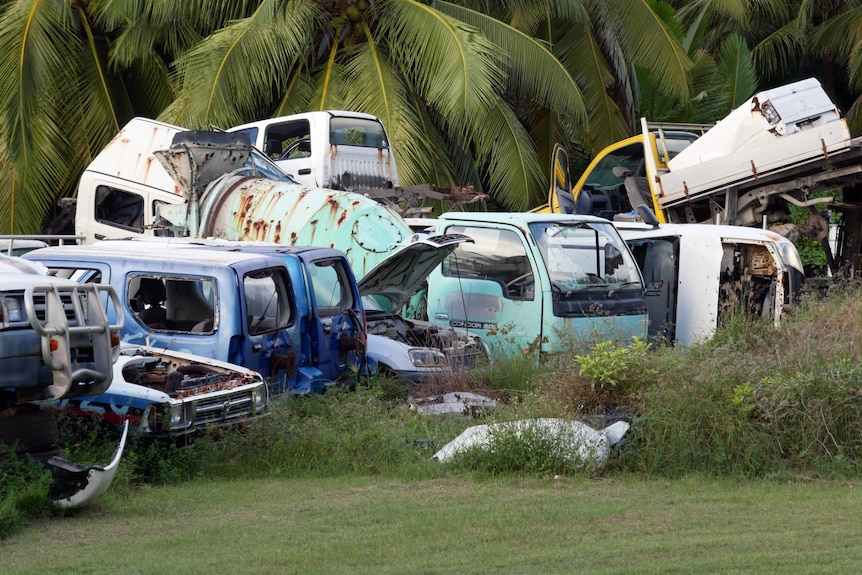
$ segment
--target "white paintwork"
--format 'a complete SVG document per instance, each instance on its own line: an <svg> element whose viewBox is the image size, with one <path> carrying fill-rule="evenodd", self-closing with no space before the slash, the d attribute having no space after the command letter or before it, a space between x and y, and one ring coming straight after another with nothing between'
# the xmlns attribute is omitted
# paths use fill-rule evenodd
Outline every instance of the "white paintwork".
<svg viewBox="0 0 862 575"><path fill-rule="evenodd" d="M245 131L252 135L252 145L268 154L267 142L271 134L289 123L308 122L311 150L309 156L286 159L272 158L277 166L299 183L310 187L344 189L355 189L335 181L341 174L347 172L359 175L372 172L389 180L393 186L398 186L398 178L394 155L388 143L388 135L384 140L382 148L372 148L340 144L330 141L330 125L332 118L353 118L381 123L377 117L369 114L340 110L329 110L303 113L266 119L230 128L229 132ZM360 185L357 190L367 186Z"/></svg>
<svg viewBox="0 0 862 575"><path fill-rule="evenodd" d="M109 488L118 469L127 438L129 424L126 420L121 439L110 463L106 467L92 466L88 469L87 484L79 491L68 497L53 500L56 505L62 508L67 509L82 507L98 499Z"/></svg>
<svg viewBox="0 0 862 575"><path fill-rule="evenodd" d="M761 245L767 248L780 275L791 267L802 273L801 260L793 243L776 233L760 229L737 226L698 224L663 224L656 228L643 223L631 222L613 222L625 240L653 238L678 238L680 246L679 260L677 264L678 280L677 291L676 344L687 345L707 339L714 334L717 327L720 283L724 244L738 244ZM772 312L773 323L778 324L784 307L779 302ZM775 298L780 302L783 298L783 290L788 287L781 285L782 290Z"/></svg>
<svg viewBox="0 0 862 575"><path fill-rule="evenodd" d="M805 80L759 93L737 108L689 146L668 162L669 172L656 174L660 206L667 206L739 182L753 179L774 170L802 163L849 148L851 140L848 126L817 80L810 78ZM764 106L770 106L780 115L780 120L771 124L761 111ZM646 121L642 120L643 133L649 133Z"/></svg>
<svg viewBox="0 0 862 575"><path fill-rule="evenodd" d="M433 459L443 462L450 460L459 454L473 448L491 449L494 439L501 434L521 437L526 433L558 442L558 457L576 464L597 467L607 460L611 447L618 443L629 427L627 422L619 421L601 430L596 429L581 421L549 418L474 426L470 427L434 454Z"/></svg>

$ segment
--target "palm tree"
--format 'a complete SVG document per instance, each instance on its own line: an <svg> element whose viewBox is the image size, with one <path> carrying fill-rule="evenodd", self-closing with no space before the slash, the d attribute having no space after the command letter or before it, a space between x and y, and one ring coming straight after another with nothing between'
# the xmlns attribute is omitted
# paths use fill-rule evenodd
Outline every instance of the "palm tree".
<svg viewBox="0 0 862 575"><path fill-rule="evenodd" d="M6 0L0 7L0 174L6 190L0 197L0 230L13 233L34 233L58 197L73 195L81 171L133 115L156 116L173 101L172 68L175 58L212 32L214 26L246 15L245 2L225 2L218 12L198 10L196 3L159 0L138 3L86 0L66 2L39 0Z"/></svg>
<svg viewBox="0 0 862 575"><path fill-rule="evenodd" d="M629 110L633 92L628 64L636 61L652 72L665 93L687 97L687 58L645 0L514 0L501 1L467 0L455 2L404 0L295 0L282 2L260 2L250 17L232 22L199 44L178 61L179 98L161 118L185 125L232 125L259 117L315 109L346 107L378 115L390 131L404 183L475 184L484 186L500 203L511 209L524 209L537 202L546 192L551 142L595 134L609 139L632 129ZM594 50L588 59L582 50Z"/></svg>
<svg viewBox="0 0 862 575"><path fill-rule="evenodd" d="M98 2L59 3L42 0L20 0L4 3L0 17L0 81L3 85L0 149L0 173L11 188L0 207L0 225L11 231L32 230L57 195L70 193L82 168L132 114L150 115L191 128L232 125L264 117L322 108L349 108L381 116L397 152L402 183L477 184L509 209L524 209L538 202L546 191L551 142L579 138L597 145L631 129L637 86L633 65L641 66L664 94L684 99L688 95L687 58L653 9L653 0L462 0L455 2L402 0L203 0L193 3L160 0L144 3Z"/></svg>
<svg viewBox="0 0 862 575"><path fill-rule="evenodd" d="M433 183L445 187L470 183L489 189L500 203L517 210L530 206L531 196L546 186L536 147L510 96L515 92L526 95L533 105L547 108L578 124L586 118L579 88L546 45L487 13L466 5L408 0L302 0L257 2L247 17L227 23L178 60L178 98L161 116L164 120L193 127L228 126L254 119L316 109L343 108L371 113L383 119L396 152L402 183Z"/></svg>

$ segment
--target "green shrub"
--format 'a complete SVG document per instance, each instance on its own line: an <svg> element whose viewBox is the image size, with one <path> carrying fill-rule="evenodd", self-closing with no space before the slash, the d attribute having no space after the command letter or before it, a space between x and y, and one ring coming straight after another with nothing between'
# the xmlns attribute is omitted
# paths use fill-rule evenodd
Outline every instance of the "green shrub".
<svg viewBox="0 0 862 575"><path fill-rule="evenodd" d="M579 374L589 379L591 388L599 393L616 394L626 394L640 387L654 375L651 369L645 369L644 362L649 351L649 344L641 338L635 337L633 343L627 346L620 346L611 341L598 342L594 344L589 354L585 355L576 355L575 359L580 367Z"/></svg>
<svg viewBox="0 0 862 575"><path fill-rule="evenodd" d="M528 422L523 425L505 424L492 428L487 446L470 448L456 457L454 463L460 467L491 475L521 473L542 475L559 474L571 475L581 473L590 473L595 469L593 458L597 455L586 448L582 456L587 461L582 461L579 455L573 454L573 446L581 444L582 440L576 433L553 432L536 424Z"/></svg>
<svg viewBox="0 0 862 575"><path fill-rule="evenodd" d="M5 447L0 446L0 539L7 537L21 526L25 520L54 512L53 505L49 495L52 480L50 472L42 464L29 460L21 461Z"/></svg>

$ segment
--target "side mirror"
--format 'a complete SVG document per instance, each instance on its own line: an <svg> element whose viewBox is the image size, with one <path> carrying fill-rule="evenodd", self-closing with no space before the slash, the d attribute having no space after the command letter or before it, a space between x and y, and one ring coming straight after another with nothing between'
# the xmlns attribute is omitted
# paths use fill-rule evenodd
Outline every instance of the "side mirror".
<svg viewBox="0 0 862 575"><path fill-rule="evenodd" d="M642 218L643 222L656 228L660 227L659 226L659 222L655 214L650 207L645 204L641 204L636 207L636 210Z"/></svg>

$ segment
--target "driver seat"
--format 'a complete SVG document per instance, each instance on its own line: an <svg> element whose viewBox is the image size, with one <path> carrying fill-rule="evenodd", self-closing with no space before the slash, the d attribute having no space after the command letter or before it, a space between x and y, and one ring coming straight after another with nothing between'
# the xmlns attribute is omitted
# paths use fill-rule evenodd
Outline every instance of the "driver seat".
<svg viewBox="0 0 862 575"><path fill-rule="evenodd" d="M167 299L165 286L161 279L144 277L140 279L140 285L135 297L141 304L138 315L143 323L150 327L165 329L167 324L165 307L162 305Z"/></svg>
<svg viewBox="0 0 862 575"><path fill-rule="evenodd" d="M265 144L265 154L271 158L278 158L282 152L281 141L277 139L268 139Z"/></svg>

